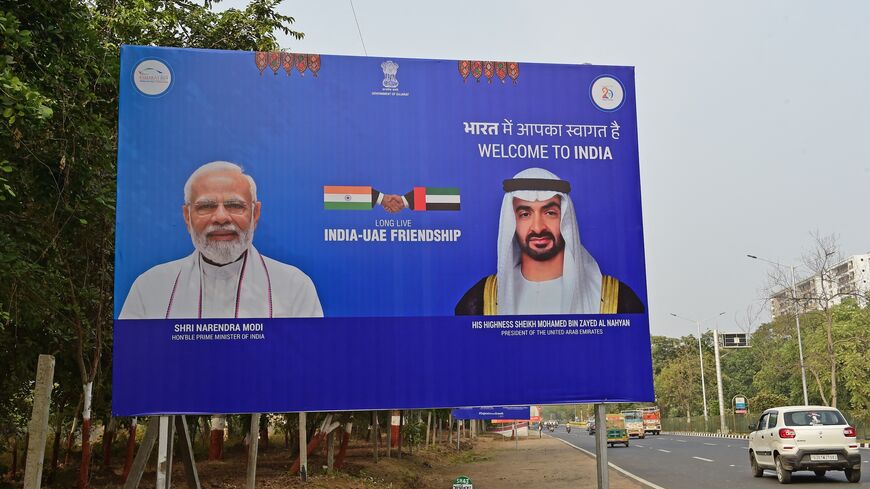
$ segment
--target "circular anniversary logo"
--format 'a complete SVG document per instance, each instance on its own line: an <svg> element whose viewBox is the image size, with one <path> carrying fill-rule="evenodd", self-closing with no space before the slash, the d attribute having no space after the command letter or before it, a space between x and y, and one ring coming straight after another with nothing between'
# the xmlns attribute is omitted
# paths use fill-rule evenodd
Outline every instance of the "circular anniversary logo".
<svg viewBox="0 0 870 489"><path fill-rule="evenodd" d="M133 79L134 85L143 95L154 96L160 95L168 90L172 82L172 73L170 69L164 62L154 59L149 59L141 61L137 64L133 71Z"/></svg>
<svg viewBox="0 0 870 489"><path fill-rule="evenodd" d="M622 105L624 101L625 95L624 87L620 81L614 77L609 75L601 75L594 80L591 86L590 93L591 98L594 104L600 109L608 112L618 110Z"/></svg>

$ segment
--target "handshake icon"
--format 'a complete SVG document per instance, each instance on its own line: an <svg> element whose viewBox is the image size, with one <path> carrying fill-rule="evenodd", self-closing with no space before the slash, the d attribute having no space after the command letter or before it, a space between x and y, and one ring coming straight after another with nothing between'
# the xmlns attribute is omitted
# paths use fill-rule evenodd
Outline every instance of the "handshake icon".
<svg viewBox="0 0 870 489"><path fill-rule="evenodd" d="M324 186L324 209L329 210L371 210L379 205L392 214L407 208L416 211L460 211L460 197L459 188L453 187L415 187L410 191L404 194L389 194L383 193L369 186Z"/></svg>

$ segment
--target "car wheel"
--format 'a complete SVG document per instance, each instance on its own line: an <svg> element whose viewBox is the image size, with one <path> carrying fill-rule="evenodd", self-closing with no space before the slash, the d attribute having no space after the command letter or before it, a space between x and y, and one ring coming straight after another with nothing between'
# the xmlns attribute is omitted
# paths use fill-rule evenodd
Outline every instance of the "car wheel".
<svg viewBox="0 0 870 489"><path fill-rule="evenodd" d="M861 473L860 469L846 469L845 474L848 481L852 483L856 483L860 481Z"/></svg>
<svg viewBox="0 0 870 489"><path fill-rule="evenodd" d="M792 471L786 470L783 466L781 460L778 455L775 460L776 472L777 477L778 481L782 484L787 484L791 482Z"/></svg>
<svg viewBox="0 0 870 489"><path fill-rule="evenodd" d="M758 464L755 457L755 453L750 453L750 460L751 470L753 477L763 477L764 470Z"/></svg>
<svg viewBox="0 0 870 489"><path fill-rule="evenodd" d="M626 447L630 446L629 445L629 441L626 441L625 444Z"/></svg>
<svg viewBox="0 0 870 489"><path fill-rule="evenodd" d="M826 470L815 470L814 472L817 478L822 478L825 476L826 472Z"/></svg>

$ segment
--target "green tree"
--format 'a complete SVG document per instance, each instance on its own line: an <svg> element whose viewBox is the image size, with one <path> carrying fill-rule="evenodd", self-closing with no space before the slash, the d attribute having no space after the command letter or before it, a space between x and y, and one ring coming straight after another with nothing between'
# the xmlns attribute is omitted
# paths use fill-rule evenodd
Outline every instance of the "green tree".
<svg viewBox="0 0 870 489"><path fill-rule="evenodd" d="M276 32L282 32L298 39L303 35L290 29L293 19L275 12L279 0L253 0L244 10L232 9L218 13L210 9L215 2L114 0L6 0L0 7L0 196L0 324L0 400L0 423L4 431L22 427L28 403L26 398L38 351L57 356L56 377L63 382L60 392L69 407L93 385L93 410L108 412L113 292L115 168L120 44L137 44L247 50L277 50ZM82 464L81 486L87 483L87 463ZM89 447L85 431L85 463Z"/></svg>

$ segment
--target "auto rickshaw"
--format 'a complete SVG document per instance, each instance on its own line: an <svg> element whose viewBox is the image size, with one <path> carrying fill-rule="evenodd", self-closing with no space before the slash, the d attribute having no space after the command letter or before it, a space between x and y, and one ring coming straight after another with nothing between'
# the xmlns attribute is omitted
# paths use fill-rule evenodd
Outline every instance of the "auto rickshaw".
<svg viewBox="0 0 870 489"><path fill-rule="evenodd" d="M607 441L608 445L611 447L618 443L623 443L627 448L629 445L629 437L625 425L625 419L623 414L607 414L606 417Z"/></svg>

